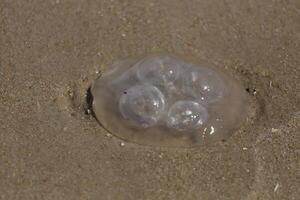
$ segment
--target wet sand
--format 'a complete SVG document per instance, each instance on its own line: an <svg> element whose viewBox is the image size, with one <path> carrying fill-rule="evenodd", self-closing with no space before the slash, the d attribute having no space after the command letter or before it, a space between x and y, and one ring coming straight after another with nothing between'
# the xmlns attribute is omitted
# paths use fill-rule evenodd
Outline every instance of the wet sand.
<svg viewBox="0 0 300 200"><path fill-rule="evenodd" d="M300 1L257 1L242 2L237 0L223 1L214 0L210 1L201 0L131 1L104 0L100 1L14 1L2 0L0 6L0 199L121 199L205 199L241 199L245 200L260 199L299 199L300 173L300 55ZM252 104L247 121L226 141L190 149L153 147L135 144L118 138L105 131L92 116L85 113L85 94L91 83L116 61L160 52L170 53L194 62L205 62L223 69L239 80L245 89Z"/></svg>

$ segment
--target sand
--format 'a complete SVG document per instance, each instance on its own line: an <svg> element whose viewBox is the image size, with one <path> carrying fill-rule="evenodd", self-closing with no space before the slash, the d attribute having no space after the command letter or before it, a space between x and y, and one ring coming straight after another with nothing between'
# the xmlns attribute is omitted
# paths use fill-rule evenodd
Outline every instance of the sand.
<svg viewBox="0 0 300 200"><path fill-rule="evenodd" d="M177 199L181 200L198 199L225 199L262 200L275 199L286 200L299 199L300 173L300 82L300 4L300 0L281 1L197 0L184 1L180 0L148 1L130 0L72 1L68 0L44 1L15 1L1 0L0 6L0 199L6 200L15 199L111 199L115 200L148 199ZM251 104L249 119L226 141L191 149L155 147L140 145L119 139L105 131L91 115L85 114L85 94L90 84L116 61L160 52L171 53L195 62L205 62L224 69L237 78L247 91Z"/></svg>

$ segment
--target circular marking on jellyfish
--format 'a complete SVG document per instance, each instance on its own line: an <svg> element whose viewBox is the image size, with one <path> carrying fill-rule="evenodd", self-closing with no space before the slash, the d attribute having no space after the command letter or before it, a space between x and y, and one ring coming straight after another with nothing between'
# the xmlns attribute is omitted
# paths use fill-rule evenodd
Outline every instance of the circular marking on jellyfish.
<svg viewBox="0 0 300 200"><path fill-rule="evenodd" d="M178 101L170 107L169 112L168 110L167 126L181 131L193 129L196 129L200 127L207 121L208 117L208 113L206 108L200 104L194 101L184 100L186 101Z"/></svg>
<svg viewBox="0 0 300 200"><path fill-rule="evenodd" d="M142 60L139 64L138 62L137 73L137 78L141 81L145 81L151 84L158 86L158 87L163 89L170 90L175 89L176 80L177 80L181 72L181 62L174 58L169 56L159 56L161 57L153 58L149 58Z"/></svg>
<svg viewBox="0 0 300 200"><path fill-rule="evenodd" d="M165 100L164 96L158 88L154 86L146 84L139 85L133 86L124 92L120 98L119 103L119 109L123 117L128 120L132 122L134 125L144 127L144 128L152 126L156 124L161 117L162 113L164 112L165 106Z"/></svg>
<svg viewBox="0 0 300 200"><path fill-rule="evenodd" d="M183 78L183 83L182 87L185 94L199 100L205 104L212 103L218 101L223 98L225 91L225 84L222 78L218 73L211 69L207 68L201 68L191 67L184 73Z"/></svg>

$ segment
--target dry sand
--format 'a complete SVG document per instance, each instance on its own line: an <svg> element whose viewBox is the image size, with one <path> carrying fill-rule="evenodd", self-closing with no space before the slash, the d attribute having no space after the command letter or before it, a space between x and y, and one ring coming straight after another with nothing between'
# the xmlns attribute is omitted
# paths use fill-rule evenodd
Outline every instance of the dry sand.
<svg viewBox="0 0 300 200"><path fill-rule="evenodd" d="M246 200L259 199L263 200L274 199L286 200L299 199L300 195L300 82L300 0L245 1L235 0L220 1L216 0L168 0L154 1L126 0L122 1L112 0L82 0L22 1L0 0L0 200L17 199L110 199L114 200L147 199L177 199L182 200L197 199ZM94 79L115 61L158 52L168 52L195 61L204 61L230 71L249 91L249 97L254 105L252 115L243 126L226 141L191 149L162 148L139 145L121 140L109 134L89 115L84 114L84 98L85 92Z"/></svg>

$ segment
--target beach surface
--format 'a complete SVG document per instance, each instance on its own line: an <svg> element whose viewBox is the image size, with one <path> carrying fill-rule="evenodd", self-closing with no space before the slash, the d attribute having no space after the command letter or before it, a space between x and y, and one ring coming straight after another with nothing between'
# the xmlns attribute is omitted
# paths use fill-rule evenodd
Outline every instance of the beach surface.
<svg viewBox="0 0 300 200"><path fill-rule="evenodd" d="M1 0L0 6L0 200L52 199L131 200L178 200L275 200L298 200L300 195L300 0L253 0L249 1L229 0L220 1L216 0L146 0L80 0L76 1L66 0L33 1ZM137 144L116 137L101 127L93 116L86 112L86 93L91 84L115 62L160 52L173 54L195 63L204 62L222 69L239 81L247 93L249 101L249 116L238 130L227 140L192 148L178 148L156 147Z"/></svg>

